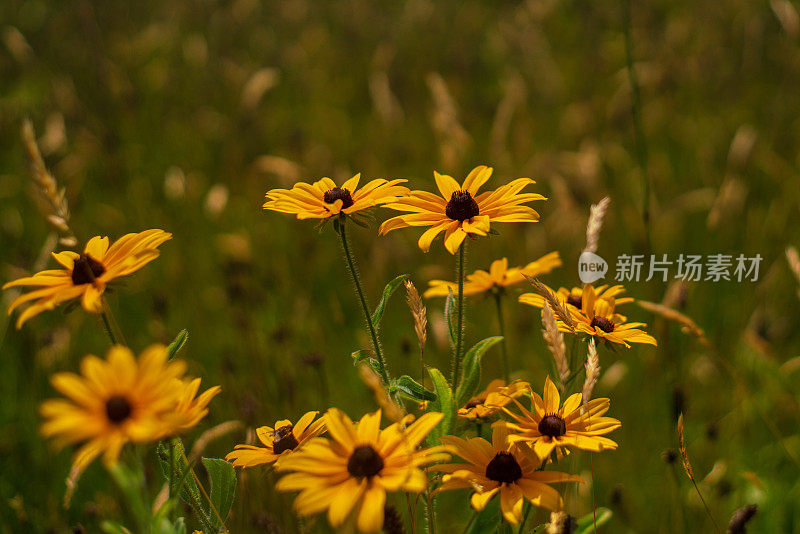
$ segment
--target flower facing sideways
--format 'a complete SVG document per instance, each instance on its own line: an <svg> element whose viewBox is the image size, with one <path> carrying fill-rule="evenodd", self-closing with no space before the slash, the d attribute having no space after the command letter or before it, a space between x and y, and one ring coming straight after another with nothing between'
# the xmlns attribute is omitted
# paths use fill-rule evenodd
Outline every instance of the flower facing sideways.
<svg viewBox="0 0 800 534"><path fill-rule="evenodd" d="M445 232L444 243L447 250L452 254L456 253L467 235L486 236L490 230L491 223L532 222L539 221L539 214L531 208L522 205L532 201L546 199L542 195L531 193L519 193L524 187L535 182L528 178L517 179L495 190L478 194L478 190L489 178L494 170L490 167L478 166L471 171L461 185L454 178L434 172L434 177L441 196L424 191L412 191L406 196L384 206L399 211L410 212L409 214L396 216L384 222L379 229L379 234L384 235L393 230L408 227L431 227L419 237L418 246L426 253L437 234Z"/></svg>
<svg viewBox="0 0 800 534"><path fill-rule="evenodd" d="M330 438L316 438L307 443L301 450L282 459L276 467L278 471L293 471L278 480L277 489L281 491L301 491L293 503L297 512L305 516L327 511L328 520L334 529L341 527L352 513L359 531L369 533L379 533L383 526L386 493L400 491L419 493L426 488L427 478L420 466L450 458L441 448L417 449L418 445L443 417L441 413L429 412L407 427L402 424L409 419L391 425L384 430L380 430L381 410L368 414L355 424L341 411L332 407L325 415Z"/></svg>
<svg viewBox="0 0 800 534"><path fill-rule="evenodd" d="M462 407L457 412L459 416L470 420L483 419L490 417L500 411L509 403L514 399L522 395L528 391L530 387L528 383L519 381L512 382L507 387L502 379L495 379L489 383L486 389L473 397Z"/></svg>
<svg viewBox="0 0 800 534"><path fill-rule="evenodd" d="M517 414L510 410L504 410L515 420L511 422L501 422L511 433L508 440L513 444L526 444L533 448L536 455L542 458L549 457L554 448L559 454L566 448L570 447L597 452L617 449L617 443L603 436L621 427L619 420L604 416L610 406L610 400L606 398L593 399L581 406L582 394L576 393L567 398L561 406L558 389L548 376L544 386L543 397L532 391L532 412L517 402L521 414Z"/></svg>
<svg viewBox="0 0 800 534"><path fill-rule="evenodd" d="M612 301L617 305L633 302L634 298L617 298L617 295L625 292L625 288L621 285L610 286L604 285L594 288L590 283L583 287L574 287L570 289L562 287L555 292L548 288L560 302L566 305L571 309L582 310L584 291L588 291L591 287L595 297L595 302L602 300ZM543 307L545 300L540 294L532 293L525 293L519 296L519 302L540 308Z"/></svg>
<svg viewBox="0 0 800 534"><path fill-rule="evenodd" d="M263 447L248 445L238 445L226 457L226 461L232 461L234 466L247 468L259 465L270 464L276 461L283 456L291 454L302 449L303 445L311 439L325 433L326 427L324 416L314 421L318 411L310 411L305 414L293 425L290 420L278 420L273 427L265 426L256 429L257 436Z"/></svg>
<svg viewBox="0 0 800 534"><path fill-rule="evenodd" d="M40 409L44 422L40 431L45 437L53 438L58 445L82 444L73 460L75 468L82 470L102 453L107 467L116 463L121 449L127 443L146 443L179 433L197 424L207 412L208 402L221 390L218 386L209 389L196 398L200 379L184 380L185 364L181 361L168 361L167 348L156 344L146 349L137 360L128 348L121 346L111 347L105 360L92 355L86 356L81 363L81 374L59 373L52 377L52 385L67 399L51 399L43 402Z"/></svg>
<svg viewBox="0 0 800 534"><path fill-rule="evenodd" d="M20 315L15 326L19 328L30 318L44 311L49 310L66 301L81 297L81 305L87 312L98 313L102 311L102 296L109 282L117 278L132 274L159 256L158 247L173 235L159 229L153 229L142 232L127 234L109 246L109 238L96 236L90 239L81 254L69 251L52 254L54 258L63 268L42 271L32 276L19 279L5 284L2 289L21 286L39 288L21 295L12 301L8 309L9 314L22 304L33 301Z"/></svg>
<svg viewBox="0 0 800 534"><path fill-rule="evenodd" d="M582 299L582 307L579 311L575 306L569 308L577 332L600 338L613 343L621 344L629 348L629 343L640 343L657 345L656 339L641 329L647 324L638 322L627 323L627 318L615 312L615 299L597 298L593 286L589 285L584 288ZM559 328L568 331L568 327L559 321Z"/></svg>
<svg viewBox="0 0 800 534"><path fill-rule="evenodd" d="M297 219L324 219L341 214L352 215L360 211L394 201L408 192L408 187L397 185L407 180L397 179L392 180L378 179L372 180L359 189L360 174L357 174L339 186L327 176L313 183L298 182L290 189L272 189L266 193L267 202L263 205L264 209L296 215Z"/></svg>
<svg viewBox="0 0 800 534"><path fill-rule="evenodd" d="M455 436L443 436L440 441L454 454L462 458L467 463L454 463L435 466L431 469L448 473L443 478L443 483L437 491L472 489L471 504L476 511L482 511L491 499L499 494L501 511L505 520L514 525L519 524L522 519L524 499L530 501L533 505L551 510L559 510L564 506L560 493L548 484L562 482L584 482L580 477L561 472L538 470L542 462L529 447L514 447L509 442L507 428L495 423L491 444L482 438L463 439Z"/></svg>
<svg viewBox="0 0 800 534"><path fill-rule="evenodd" d="M465 296L504 290L506 288L525 281L525 276L536 276L550 272L555 268L562 265L558 252L552 252L522 267L508 267L508 261L505 257L492 263L488 271L478 270L471 274L467 275L464 285L464 292ZM430 280L429 289L425 291L424 297L446 297L452 289L454 295L458 295L458 283L440 280Z"/></svg>

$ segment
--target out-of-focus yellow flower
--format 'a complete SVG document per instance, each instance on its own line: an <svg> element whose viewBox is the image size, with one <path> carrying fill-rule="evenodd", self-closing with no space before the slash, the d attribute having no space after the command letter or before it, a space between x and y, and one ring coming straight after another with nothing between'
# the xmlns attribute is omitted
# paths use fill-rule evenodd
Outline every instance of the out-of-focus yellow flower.
<svg viewBox="0 0 800 534"><path fill-rule="evenodd" d="M562 265L558 252L552 252L522 267L508 267L508 258L503 258L492 263L488 271L478 270L471 274L467 275L464 284L464 296L502 290L525 281L525 276L537 276L545 274ZM458 295L458 283L441 280L430 280L429 289L425 291L424 297L446 297L452 289L454 295Z"/></svg>
<svg viewBox="0 0 800 534"><path fill-rule="evenodd" d="M14 309L27 302L34 301L20 315L16 323L18 329L30 318L44 311L49 310L66 301L81 297L81 305L87 312L98 313L102 311L102 296L108 283L117 278L134 273L159 256L158 246L171 238L172 234L159 229L152 229L137 233L127 234L109 246L109 237L94 237L89 240L82 254L70 251L54 253L53 257L63 268L42 271L34 275L9 282L2 286L4 290L13 287L22 286L39 288L22 295L13 300L8 309L9 315Z"/></svg>
<svg viewBox="0 0 800 534"><path fill-rule="evenodd" d="M150 442L179 433L197 424L206 415L208 402L220 391L219 387L212 387L198 397L199 379L189 380L183 379L186 367L182 361L169 361L166 346L154 345L145 350L137 360L127 347L115 346L110 349L105 360L92 355L86 356L81 363L81 374L59 373L52 377L52 385L67 399L51 399L43 402L40 411L45 420L41 429L43 436L54 439L59 446L82 443L73 460L75 468L82 470L102 453L104 463L108 466L116 463L121 449L127 442L140 443Z"/></svg>

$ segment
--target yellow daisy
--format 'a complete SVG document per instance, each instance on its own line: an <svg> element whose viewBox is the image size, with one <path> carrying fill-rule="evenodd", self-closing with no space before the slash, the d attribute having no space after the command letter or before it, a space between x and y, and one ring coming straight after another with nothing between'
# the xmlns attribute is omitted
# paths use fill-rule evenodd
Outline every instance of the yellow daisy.
<svg viewBox="0 0 800 534"><path fill-rule="evenodd" d="M461 185L452 177L434 172L434 177L441 196L424 191L412 191L406 196L384 206L392 209L412 213L394 217L384 222L379 229L381 236L399 228L412 227L432 227L423 233L418 242L420 248L427 253L434 238L441 232L445 232L444 245L451 254L456 253L467 235L486 236L492 223L525 222L537 222L540 216L534 209L521 205L536 200L547 200L542 195L531 193L519 194L524 187L535 182L528 178L520 178L495 190L478 194L478 190L491 176L493 168L484 166L479 166L472 170Z"/></svg>
<svg viewBox="0 0 800 534"><path fill-rule="evenodd" d="M548 485L560 482L584 482L580 477L561 472L538 470L542 462L528 447L513 447L509 442L508 430L503 425L493 425L492 444L480 437L465 440L454 436L443 436L440 441L453 453L467 462L436 465L432 469L449 473L443 477L443 483L437 491L460 489L474 489L470 502L475 511L482 511L493 497L499 494L501 511L506 521L514 525L522 520L524 498L536 506L554 510L563 509L563 500L559 492Z"/></svg>
<svg viewBox="0 0 800 534"><path fill-rule="evenodd" d="M555 291L551 291L559 301L578 310L582 309L582 299L585 287L575 287L569 289L562 287ZM615 305L626 304L635 300L632 298L616 298L617 295L624 292L625 288L621 285L610 286L604 285L594 288L590 283L586 287L592 287L594 291L596 300L609 300L614 299ZM519 296L519 302L530 305L535 307L542 308L545 302L543 297L537 293L525 293Z"/></svg>
<svg viewBox="0 0 800 534"><path fill-rule="evenodd" d="M516 381L506 386L504 381L500 379L495 379L489 383L486 389L470 399L465 405L458 410L458 416L471 420L482 419L490 417L499 411L514 399L524 394L530 387L528 383L520 381Z"/></svg>
<svg viewBox="0 0 800 534"><path fill-rule="evenodd" d="M607 341L620 344L630 348L629 343L644 343L656 346L657 342L654 337L641 330L647 324L638 322L627 323L627 318L615 312L615 299L598 298L591 284L584 287L582 298L582 309L579 310L573 306L569 308L576 332L582 333L601 338ZM559 328L563 331L571 331L568 326L559 321Z"/></svg>
<svg viewBox="0 0 800 534"><path fill-rule="evenodd" d="M550 272L555 268L562 265L558 252L552 252L522 267L516 267L508 268L508 259L504 258L492 262L488 272L484 270L478 270L471 274L467 275L464 285L464 296L490 292L502 291L507 287L515 285L525 281L525 276L536 276ZM451 289L454 295L458 295L458 283L441 280L431 280L429 284L430 288L424 292L424 298L437 297L447 297Z"/></svg>
<svg viewBox="0 0 800 534"><path fill-rule="evenodd" d="M497 424L506 426L511 433L508 441L513 444L526 444L533 448L535 454L541 458L547 458L555 448L558 453L566 452L564 448L570 447L597 452L617 449L617 443L603 436L621 427L620 420L602 416L610 409L610 400L606 398L593 399L581 406L582 394L576 393L568 397L562 405L560 395L554 383L547 376L542 397L531 390L532 404L532 411L528 410L518 402L516 403L521 412L521 416L507 409L504 411L517 422L501 422Z"/></svg>
<svg viewBox="0 0 800 534"><path fill-rule="evenodd" d="M314 421L319 412L310 411L305 414L293 425L290 420L277 420L274 427L264 426L256 429L257 437L264 446L238 445L224 458L228 461L232 461L234 466L247 468L259 465L270 464L282 457L301 450L302 446L311 439L320 435L326 431L326 425L324 416Z"/></svg>
<svg viewBox="0 0 800 534"><path fill-rule="evenodd" d="M127 234L109 246L109 237L94 237L89 240L82 254L69 251L51 254L63 268L42 271L34 275L6 283L2 289L20 286L38 287L40 288L24 294L12 301L8 309L9 314L21 304L33 301L19 316L15 327L19 329L25 321L45 310L49 310L66 301L80 297L83 308L90 313L100 313L102 309L102 296L108 283L117 278L131 274L159 256L158 247L173 235L160 229L152 229L137 233Z"/></svg>
<svg viewBox="0 0 800 534"><path fill-rule="evenodd" d="M384 519L384 508L387 492L403 491L418 493L424 491L428 480L420 466L449 458L440 448L417 449L418 445L442 418L442 413L428 412L406 428L401 421L380 431L381 411L366 414L356 425L339 409L331 408L325 415L329 434L332 439L316 438L305 445L302 450L283 459L276 467L280 471L294 471L280 478L276 488L281 491L301 491L293 503L297 512L305 516L327 511L328 520L334 529L340 527L352 513L359 531L369 533L381 532Z"/></svg>
<svg viewBox="0 0 800 534"><path fill-rule="evenodd" d="M153 345L145 350L137 360L127 347L115 346L110 349L105 360L92 355L86 356L81 363L81 375L70 373L58 373L51 378L52 385L67 399L51 399L42 403L40 410L45 421L41 429L43 436L54 439L59 446L82 443L74 458L74 466L81 470L102 453L106 466L116 463L121 449L127 442L140 443L151 442L194 426L207 412L207 404L220 390L213 387L194 399L200 380L184 380L185 364L181 361L168 361L168 350L162 345Z"/></svg>
<svg viewBox="0 0 800 534"><path fill-rule="evenodd" d="M408 188L397 185L407 181L402 179L387 180L383 179L376 179L369 182L360 189L357 189L360 179L360 173L343 183L340 188L332 179L326 177L311 184L299 181L290 189L272 189L266 193L267 202L263 205L264 209L296 215L297 219L324 219L341 214L351 215L359 211L391 202L408 193Z"/></svg>

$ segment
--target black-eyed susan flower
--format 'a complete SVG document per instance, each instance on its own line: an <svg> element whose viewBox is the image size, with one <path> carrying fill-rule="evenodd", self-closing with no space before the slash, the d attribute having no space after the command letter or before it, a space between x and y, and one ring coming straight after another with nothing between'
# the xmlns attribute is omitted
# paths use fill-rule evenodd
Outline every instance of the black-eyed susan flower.
<svg viewBox="0 0 800 534"><path fill-rule="evenodd" d="M467 235L486 236L490 230L491 223L527 222L531 223L539 221L539 214L531 208L522 205L532 201L546 199L542 195L531 193L519 193L524 187L535 182L528 178L517 179L495 190L478 194L478 190L491 176L493 168L479 165L471 171L461 185L452 177L434 172L434 177L441 196L424 191L412 191L406 196L384 206L399 211L410 212L409 214L396 216L384 222L379 229L379 234L384 235L393 230L408 227L431 227L419 237L418 246L427 253L434 238L445 231L444 245L452 255L457 252Z"/></svg>
<svg viewBox="0 0 800 534"><path fill-rule="evenodd" d="M492 262L488 271L482 270L477 270L473 273L467 275L464 284L464 296L501 291L524 281L526 276L538 276L549 272L562 264L558 252L552 252L522 267L508 267L508 259L504 258ZM425 291L424 297L446 297L451 290L454 295L458 295L458 283L441 280L430 280L429 289Z"/></svg>
<svg viewBox="0 0 800 534"><path fill-rule="evenodd" d="M594 288L589 285L584 288L582 296L582 307L579 311L575 306L569 308L576 332L600 338L613 343L621 344L629 348L629 343L641 343L657 345L656 339L639 328L646 326L646 323L636 322L628 323L626 317L615 312L615 299L597 298ZM569 332L568 327L559 321L559 328Z"/></svg>
<svg viewBox="0 0 800 534"><path fill-rule="evenodd" d="M137 233L132 233L125 235L109 246L109 237L94 237L89 240L81 254L69 251L52 254L54 258L63 268L42 271L34 275L9 282L4 285L3 289L21 286L39 288L22 295L13 300L8 309L9 314L23 303L32 302L20 315L16 323L18 329L30 318L44 311L49 310L66 301L80 298L83 309L92 313L100 313L103 309L102 296L108 284L115 279L136 272L159 255L158 247L173 235L160 229L152 229Z"/></svg>
<svg viewBox="0 0 800 534"><path fill-rule="evenodd" d="M473 397L462 407L457 412L459 416L471 420L477 420L489 418L501 410L514 399L526 393L529 389L529 384L521 381L515 381L508 385L501 379L495 379L489 383L486 389Z"/></svg>
<svg viewBox="0 0 800 534"><path fill-rule="evenodd" d="M105 360L92 355L86 356L81 363L81 374L59 373L52 377L52 385L67 399L51 399L42 403L40 411L45 420L41 429L43 436L53 439L59 446L82 443L74 457L74 467L81 471L101 453L106 466L116 463L121 449L127 443L147 443L178 433L196 424L207 412L207 404L219 391L219 387L211 388L196 398L200 380L184 380L186 365L180 361L169 361L166 346L153 345L142 352L138 361L127 347L115 346L110 349Z"/></svg>
<svg viewBox="0 0 800 534"><path fill-rule="evenodd" d="M516 525L522 520L524 498L536 506L559 511L563 506L563 500L558 491L548 484L563 482L583 482L580 477L561 472L538 470L542 462L529 447L514 447L509 443L508 429L498 424L493 426L492 444L480 437L465 440L454 436L444 436L440 440L449 450L466 462L437 465L431 469L448 473L443 478L443 483L437 491L468 489L474 490L470 500L472 507L477 511L483 510L492 498L499 495L501 512L507 522Z"/></svg>
<svg viewBox="0 0 800 534"><path fill-rule="evenodd" d="M554 449L559 453L564 453L566 448L575 448L597 452L617 449L617 443L603 436L622 426L619 420L604 416L610 407L610 400L606 398L593 399L581 406L582 394L576 393L568 397L562 405L560 395L554 383L547 377L541 398L536 392L531 391L532 410L528 410L520 402L516 403L521 415L505 408L506 413L512 417L514 421L497 423L507 427L510 433L509 442L513 444L525 444L531 447L537 456L547 459Z"/></svg>
<svg viewBox="0 0 800 534"><path fill-rule="evenodd" d="M226 457L226 461L232 461L234 466L247 468L259 465L272 464L282 457L301 450L303 445L313 438L322 434L326 431L325 417L314 420L319 413L315 411L309 411L297 420L295 425L289 420L278 420L273 427L265 426L256 429L256 434L263 447L248 445L237 445Z"/></svg>
<svg viewBox="0 0 800 534"><path fill-rule="evenodd" d="M296 215L297 219L324 219L341 214L350 215L363 210L391 202L408 193L408 187L397 185L407 181L402 179L387 180L383 179L372 180L359 189L360 174L357 174L339 186L332 180L326 177L311 184L299 181L290 189L272 189L266 193L267 202L263 205L264 209Z"/></svg>
<svg viewBox="0 0 800 534"><path fill-rule="evenodd" d="M550 290L559 301L578 310L582 309L584 289L592 286L594 292L596 301L603 300L613 300L615 305L619 305L635 301L633 298L617 298L617 296L625 291L625 288L621 285L610 286L604 285L595 288L590 284L584 287L574 287L570 289L562 287L555 291ZM537 293L525 293L519 296L519 302L530 305L535 307L542 308L545 301L543 297Z"/></svg>
<svg viewBox="0 0 800 534"><path fill-rule="evenodd" d="M299 515L312 515L326 511L331 527L338 528L353 514L359 531L369 533L381 532L384 520L384 508L387 492L403 491L419 493L425 489L428 480L420 466L449 458L440 448L416 449L422 440L441 420L442 414L434 412L427 413L405 428L403 422L392 424L384 430L380 430L381 410L367 414L356 424L338 409L332 408L325 415L330 438L314 438L299 451L282 459L276 467L279 471L293 471L278 480L277 487L279 491L300 491L293 504Z"/></svg>

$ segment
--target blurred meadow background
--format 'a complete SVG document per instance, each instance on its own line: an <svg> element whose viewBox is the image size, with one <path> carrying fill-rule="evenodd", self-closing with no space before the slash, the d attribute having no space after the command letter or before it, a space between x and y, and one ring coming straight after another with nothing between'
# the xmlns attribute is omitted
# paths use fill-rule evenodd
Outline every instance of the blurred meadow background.
<svg viewBox="0 0 800 534"><path fill-rule="evenodd" d="M612 397L610 415L620 419L619 450L594 456L594 500L615 514L601 532L628 533L711 532L711 524L675 455L677 415L684 412L687 446L700 489L723 529L734 510L749 503L760 506L750 532L800 532L800 347L798 285L784 251L800 244L800 16L788 0L581 2L567 0L399 2L285 0L119 2L8 0L0 4L0 281L5 282L45 266L50 229L42 216L20 133L24 118L31 118L46 163L66 191L78 239L160 228L174 233L158 260L127 280L109 301L133 350L172 339L183 327L191 334L183 356L206 386L221 384L223 391L192 438L225 421L241 421L235 430L207 442L206 454L222 457L254 427L336 405L355 418L376 408L371 393L360 381L349 353L370 346L334 232L261 209L265 190L329 176L338 182L360 172L367 178L406 178L413 189L432 189L434 169L461 179L478 163L495 167L490 189L523 175L538 181L530 190L546 195L539 225L500 225L501 234L470 245L468 273L502 257L519 266L557 249L565 265L541 279L552 287L577 285L577 257L583 247L589 206L608 194L612 202L597 252L612 265L618 254L759 254L764 257L758 282L628 283L629 296L669 304L694 319L707 335L709 347L633 304L628 317L646 322L660 345L600 354L605 374L594 395ZM19 331L5 317L0 357L0 532L97 532L101 518L125 518L113 484L98 462L85 473L67 510L62 505L71 451L55 452L39 435L38 403L55 394L47 379L54 371L73 370L85 353L104 354L108 345L97 319L79 310L65 314L63 308L35 317ZM453 279L454 261L439 242L425 255L415 245L420 232L396 232L379 239L376 226L349 232L373 306L387 280L406 272L422 291L431 278ZM273 475L251 469L242 476L229 524L233 532L295 532L290 496L272 491ZM541 339L539 311L507 299L508 341L515 375L540 388L553 362ZM382 336L391 370L420 377L411 314L398 293L387 308ZM449 356L441 299L430 299L429 363L446 369ZM492 302L469 298L467 346L498 331ZM570 514L590 512L592 485L566 495ZM441 509L464 510L467 494L454 492L441 497ZM484 381L500 375L499 350L487 354ZM444 532L460 531L469 515L462 513ZM586 459L576 467L589 479ZM379 221L393 212L377 210Z"/></svg>

